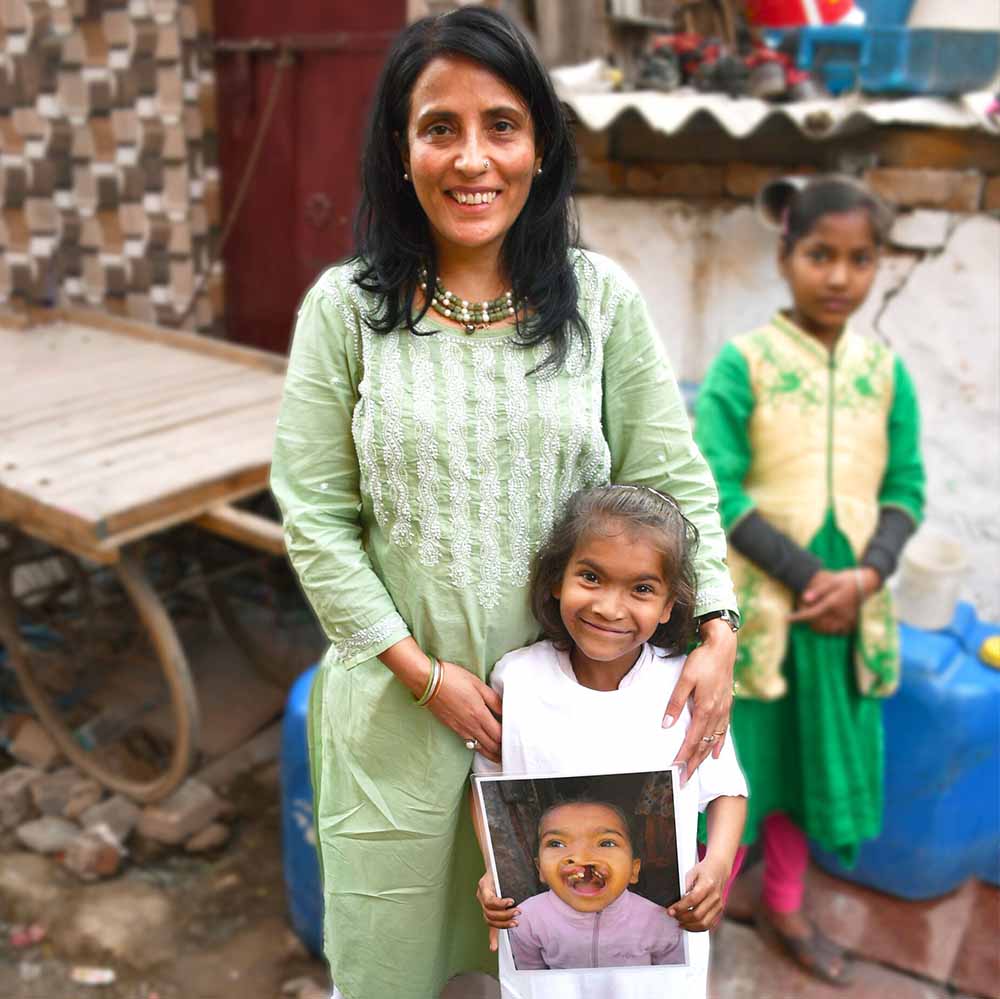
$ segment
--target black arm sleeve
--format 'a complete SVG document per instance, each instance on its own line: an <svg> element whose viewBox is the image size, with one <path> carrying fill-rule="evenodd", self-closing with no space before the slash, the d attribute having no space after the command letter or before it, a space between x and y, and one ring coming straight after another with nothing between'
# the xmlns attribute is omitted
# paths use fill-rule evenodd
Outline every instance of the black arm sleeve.
<svg viewBox="0 0 1000 999"><path fill-rule="evenodd" d="M895 507L881 507L877 527L864 552L860 564L874 569L884 582L895 570L899 556L906 542L917 528L913 520L905 511Z"/></svg>
<svg viewBox="0 0 1000 999"><path fill-rule="evenodd" d="M737 523L730 533L729 538L733 546L745 556L797 594L804 590L815 573L824 568L821 560L801 547L786 535L771 524L757 511L751 511Z"/></svg>

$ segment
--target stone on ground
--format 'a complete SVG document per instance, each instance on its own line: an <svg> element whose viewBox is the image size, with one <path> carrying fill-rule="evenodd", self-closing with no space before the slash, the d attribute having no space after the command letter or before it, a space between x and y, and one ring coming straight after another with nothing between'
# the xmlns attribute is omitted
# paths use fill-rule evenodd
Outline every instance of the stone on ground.
<svg viewBox="0 0 1000 999"><path fill-rule="evenodd" d="M11 829L24 822L31 814L33 806L30 791L31 785L40 778L44 776L42 771L33 767L18 765L7 770L0 777L0 830Z"/></svg>
<svg viewBox="0 0 1000 999"><path fill-rule="evenodd" d="M192 853L198 853L207 852L222 846L228 841L230 833L229 827L222 823L216 822L211 824L189 839L185 845L185 851Z"/></svg>
<svg viewBox="0 0 1000 999"><path fill-rule="evenodd" d="M62 757L61 752L41 724L33 718L28 718L21 724L9 748L9 753L22 763L43 770L47 770L54 766Z"/></svg>
<svg viewBox="0 0 1000 999"><path fill-rule="evenodd" d="M94 780L81 774L75 767L65 767L31 784L31 793L37 808L44 815L60 816L69 819L77 819L85 811L99 802L104 794L101 786Z"/></svg>
<svg viewBox="0 0 1000 999"><path fill-rule="evenodd" d="M78 834L66 850L63 862L65 867L83 880L90 881L113 876L118 872L123 858L123 848L107 825L99 824Z"/></svg>
<svg viewBox="0 0 1000 999"><path fill-rule="evenodd" d="M23 845L37 853L50 854L64 851L80 832L78 825L65 819L51 815L45 815L40 818L23 824L16 829L16 836Z"/></svg>
<svg viewBox="0 0 1000 999"><path fill-rule="evenodd" d="M122 963L138 970L147 969L174 956L175 950L172 906L167 896L154 886L138 881L121 879L91 887L79 895L77 902L53 930L53 936L60 952L75 958L90 958Z"/></svg>
<svg viewBox="0 0 1000 999"><path fill-rule="evenodd" d="M222 810L223 802L207 785L191 777L167 799L144 809L138 823L138 830L141 835L157 842L173 845L181 843L213 822Z"/></svg>
<svg viewBox="0 0 1000 999"><path fill-rule="evenodd" d="M135 827L141 813L140 807L123 795L117 794L103 802L95 805L83 812L80 817L80 823L86 829L101 824L106 825L119 842L124 844Z"/></svg>
<svg viewBox="0 0 1000 999"><path fill-rule="evenodd" d="M68 881L54 864L44 857L32 853L17 852L0 855L0 916L12 922L27 923L37 921L46 923L53 912L60 906Z"/></svg>

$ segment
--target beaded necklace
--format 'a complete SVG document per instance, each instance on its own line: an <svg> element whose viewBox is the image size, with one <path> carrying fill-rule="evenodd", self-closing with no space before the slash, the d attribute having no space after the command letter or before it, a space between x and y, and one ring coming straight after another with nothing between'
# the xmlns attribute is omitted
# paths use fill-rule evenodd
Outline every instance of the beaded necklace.
<svg viewBox="0 0 1000 999"><path fill-rule="evenodd" d="M478 329L484 329L502 319L513 317L516 312L511 289L491 301L481 302L472 302L462 299L444 288L440 278L437 278L434 292L430 299L430 308L440 316L461 321L465 334L472 334ZM420 271L421 281L420 287L425 293L427 289L427 273L425 269Z"/></svg>

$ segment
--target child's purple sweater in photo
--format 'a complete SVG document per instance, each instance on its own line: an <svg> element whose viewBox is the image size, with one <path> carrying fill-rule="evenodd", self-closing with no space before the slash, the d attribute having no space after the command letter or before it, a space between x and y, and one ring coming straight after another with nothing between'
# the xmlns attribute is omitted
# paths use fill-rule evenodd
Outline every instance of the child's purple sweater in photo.
<svg viewBox="0 0 1000 999"><path fill-rule="evenodd" d="M678 923L668 915L665 908L627 890L616 900L599 912L578 912L550 890L525 900L519 904L518 926L508 931L513 957L517 970L608 968L647 965L683 964L685 959L682 933Z"/></svg>

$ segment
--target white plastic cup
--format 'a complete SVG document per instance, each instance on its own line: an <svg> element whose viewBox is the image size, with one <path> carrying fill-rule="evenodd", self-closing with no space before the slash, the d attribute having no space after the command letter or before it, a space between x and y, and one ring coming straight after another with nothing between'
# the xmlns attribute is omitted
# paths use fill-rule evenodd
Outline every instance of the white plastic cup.
<svg viewBox="0 0 1000 999"><path fill-rule="evenodd" d="M895 591L897 614L908 625L927 630L943 629L951 623L967 563L966 552L961 542L952 536L933 528L922 528L909 542L902 554L899 575Z"/></svg>

